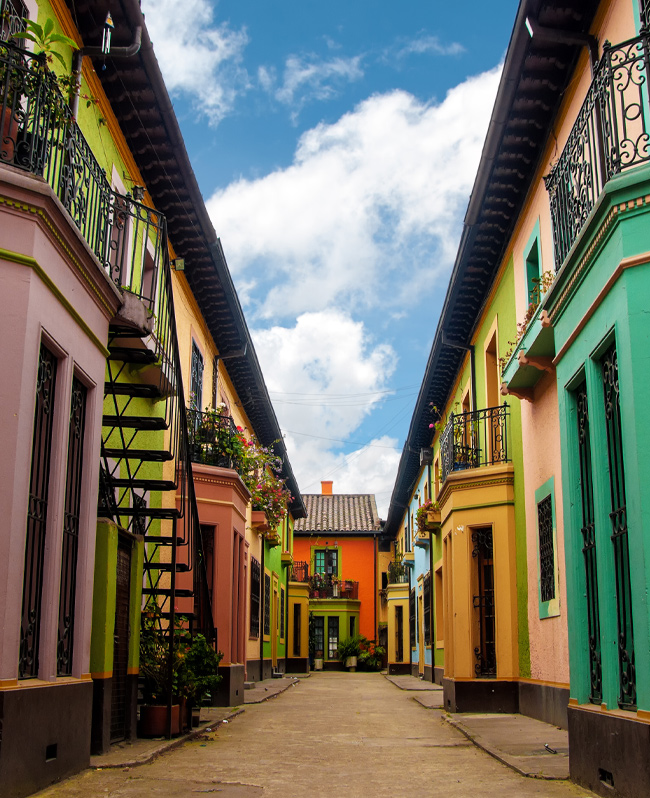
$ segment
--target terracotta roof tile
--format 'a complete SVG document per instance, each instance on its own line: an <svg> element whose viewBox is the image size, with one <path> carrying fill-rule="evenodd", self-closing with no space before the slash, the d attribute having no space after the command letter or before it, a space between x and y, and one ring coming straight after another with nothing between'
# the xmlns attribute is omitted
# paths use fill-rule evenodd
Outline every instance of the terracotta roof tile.
<svg viewBox="0 0 650 798"><path fill-rule="evenodd" d="M381 524L377 511L374 494L336 494L332 495L312 494L302 494L307 512L307 517L296 522L294 530L298 533L326 532L339 533L369 533L381 531Z"/></svg>

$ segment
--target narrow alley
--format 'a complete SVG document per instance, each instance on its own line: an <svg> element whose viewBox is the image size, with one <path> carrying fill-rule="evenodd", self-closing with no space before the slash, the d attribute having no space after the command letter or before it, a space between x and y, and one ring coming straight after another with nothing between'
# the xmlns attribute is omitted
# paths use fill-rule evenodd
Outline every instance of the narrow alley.
<svg viewBox="0 0 650 798"><path fill-rule="evenodd" d="M412 794L453 796L571 798L591 796L589 792L568 782L525 778L488 755L445 721L441 709L427 709L414 699L417 693L399 689L379 673L323 672L301 680L274 699L246 707L244 712L224 725L158 757L153 763L138 767L89 770L38 793L39 798L127 798L145 796L153 798L180 798L211 793L238 798L257 796L291 798L330 796L336 794L393 798Z"/></svg>

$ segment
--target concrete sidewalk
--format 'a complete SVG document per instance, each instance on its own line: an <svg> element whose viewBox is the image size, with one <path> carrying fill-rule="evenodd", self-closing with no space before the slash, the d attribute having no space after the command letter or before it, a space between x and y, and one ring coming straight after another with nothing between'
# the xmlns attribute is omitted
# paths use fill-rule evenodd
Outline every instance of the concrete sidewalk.
<svg viewBox="0 0 650 798"><path fill-rule="evenodd" d="M476 745L523 776L534 778L564 780L569 778L569 761L568 732L551 725L529 717L517 714L454 714L446 716L446 721L459 730Z"/></svg>
<svg viewBox="0 0 650 798"><path fill-rule="evenodd" d="M171 750L201 735L216 730L222 723L228 723L231 719L244 712L244 707L202 707L199 726L187 733L170 739L160 738L139 738L133 741L114 744L107 753L90 757L90 767L98 769L111 768L129 768L149 764L163 753ZM270 679L255 683L254 687L244 691L244 704L258 704L276 696L299 682L296 677L284 677L280 679Z"/></svg>
<svg viewBox="0 0 650 798"><path fill-rule="evenodd" d="M445 720L461 732L478 747L522 775L531 778L564 780L569 779L568 732L529 717L517 714L451 714L444 712L442 687L409 675L399 676L386 675L386 679L402 690L414 692L413 699L426 709L440 709Z"/></svg>

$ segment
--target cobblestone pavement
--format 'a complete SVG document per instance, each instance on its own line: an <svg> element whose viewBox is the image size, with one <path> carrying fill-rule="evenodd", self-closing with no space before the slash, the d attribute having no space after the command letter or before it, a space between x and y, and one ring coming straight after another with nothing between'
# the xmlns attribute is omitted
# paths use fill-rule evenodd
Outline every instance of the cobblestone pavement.
<svg viewBox="0 0 650 798"><path fill-rule="evenodd" d="M423 708L408 691L398 690L380 674L322 672L311 676L270 701L253 705L218 729L164 754L150 764L124 769L89 770L37 794L41 798L195 798L200 794L213 794L230 798L323 798L338 794L355 797L400 798L412 795L478 798L515 797L578 798L592 794L567 782L524 778L488 755L444 721L440 710Z"/></svg>

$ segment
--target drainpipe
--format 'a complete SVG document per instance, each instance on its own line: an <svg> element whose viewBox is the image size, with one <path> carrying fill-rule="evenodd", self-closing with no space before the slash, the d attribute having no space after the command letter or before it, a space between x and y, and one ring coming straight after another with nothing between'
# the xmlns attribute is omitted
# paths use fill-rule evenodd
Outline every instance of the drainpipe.
<svg viewBox="0 0 650 798"><path fill-rule="evenodd" d="M108 54L112 58L128 58L132 57L138 53L141 47L142 31L142 27L138 25L135 29L133 41L130 46L111 48L107 54L103 48L98 46L86 47L76 50L73 57L72 70L76 76L71 108L72 114L75 119L77 118L81 83L82 62L84 56L105 56Z"/></svg>
<svg viewBox="0 0 650 798"><path fill-rule="evenodd" d="M377 578L378 556L378 541L377 532L374 535L374 592L374 621L375 639L379 644L378 637L378 629L377 606L378 601L377 599L378 593L377 586L378 588Z"/></svg>
<svg viewBox="0 0 650 798"><path fill-rule="evenodd" d="M476 379L475 354L474 344L465 345L447 340L445 331L443 331L442 338L442 345L450 348L454 348L470 352L470 358L471 381L472 403L472 408L473 412L477 412Z"/></svg>

